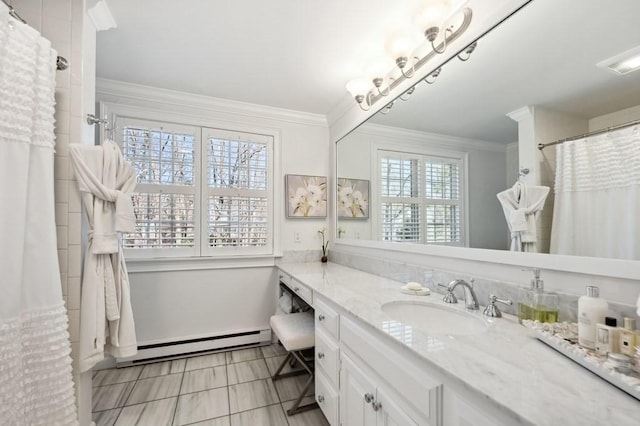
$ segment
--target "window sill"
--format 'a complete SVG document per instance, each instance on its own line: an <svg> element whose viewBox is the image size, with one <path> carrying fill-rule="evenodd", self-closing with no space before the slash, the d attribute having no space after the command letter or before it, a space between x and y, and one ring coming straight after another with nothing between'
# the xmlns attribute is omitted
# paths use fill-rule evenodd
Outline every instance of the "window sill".
<svg viewBox="0 0 640 426"><path fill-rule="evenodd" d="M171 271L204 270L244 268L265 267L269 267L274 266L277 255L256 255L252 256L248 255L241 256L237 255L231 256L209 257L161 258L126 258L127 268L129 273L160 272Z"/></svg>

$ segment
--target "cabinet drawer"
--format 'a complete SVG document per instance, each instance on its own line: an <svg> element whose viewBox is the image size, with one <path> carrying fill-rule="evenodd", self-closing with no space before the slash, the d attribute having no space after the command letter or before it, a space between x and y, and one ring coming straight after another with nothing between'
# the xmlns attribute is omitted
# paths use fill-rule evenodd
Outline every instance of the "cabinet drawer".
<svg viewBox="0 0 640 426"><path fill-rule="evenodd" d="M339 340L339 316L337 312L320 300L316 300L314 307L316 320L315 322L316 328L322 329L331 335L334 339Z"/></svg>
<svg viewBox="0 0 640 426"><path fill-rule="evenodd" d="M292 290L306 302L313 307L313 291L308 287L301 283L294 278L290 278L290 283L287 283L287 286Z"/></svg>
<svg viewBox="0 0 640 426"><path fill-rule="evenodd" d="M338 426L338 407L339 399L337 390L330 383L326 377L322 372L318 372L315 377L315 398L320 408L331 426Z"/></svg>
<svg viewBox="0 0 640 426"><path fill-rule="evenodd" d="M279 273L279 281L284 284L288 286L290 286L291 278L288 274L280 270Z"/></svg>
<svg viewBox="0 0 640 426"><path fill-rule="evenodd" d="M316 329L315 336L315 361L316 369L322 370L330 381L336 386L338 385L339 363L339 353L337 345L330 336L325 333L320 329Z"/></svg>

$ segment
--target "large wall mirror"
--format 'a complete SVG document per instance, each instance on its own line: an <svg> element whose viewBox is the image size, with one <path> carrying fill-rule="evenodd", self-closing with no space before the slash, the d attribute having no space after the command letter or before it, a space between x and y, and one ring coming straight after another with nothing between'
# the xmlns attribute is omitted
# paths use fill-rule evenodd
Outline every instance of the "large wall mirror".
<svg viewBox="0 0 640 426"><path fill-rule="evenodd" d="M379 113L337 142L337 237L345 240L364 240L453 245L474 248L510 250L511 235L497 194L510 188L522 177L522 132L512 114L524 107L533 107L552 117L549 122L570 120L577 135L624 121L640 120L640 71L619 75L597 64L640 45L640 31L637 20L640 15L640 3L636 0L618 0L604 4L598 0L572 0L559 3L553 0L534 0L479 40L477 48L468 61L453 60L446 64L433 84L418 81L414 93L405 101L397 99L387 114ZM536 184L551 187L540 218L538 252L548 253L554 193L552 176L538 176ZM542 169L555 167L555 148L544 149ZM439 226L423 227L424 217Z"/></svg>

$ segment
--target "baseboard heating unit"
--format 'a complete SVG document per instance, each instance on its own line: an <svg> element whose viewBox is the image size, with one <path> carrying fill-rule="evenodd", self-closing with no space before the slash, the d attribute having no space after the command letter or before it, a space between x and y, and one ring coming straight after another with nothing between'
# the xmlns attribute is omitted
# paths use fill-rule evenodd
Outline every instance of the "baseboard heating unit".
<svg viewBox="0 0 640 426"><path fill-rule="evenodd" d="M143 343L138 346L138 351L135 356L126 358L116 358L116 367L122 367L169 360L217 352L233 350L266 345L271 344L271 328L259 329L205 337L191 338L180 340L152 343L147 344Z"/></svg>

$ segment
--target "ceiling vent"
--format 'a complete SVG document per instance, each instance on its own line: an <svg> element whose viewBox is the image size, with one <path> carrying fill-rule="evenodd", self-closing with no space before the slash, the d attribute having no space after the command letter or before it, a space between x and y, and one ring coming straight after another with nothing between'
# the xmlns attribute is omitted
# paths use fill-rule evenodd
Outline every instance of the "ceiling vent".
<svg viewBox="0 0 640 426"><path fill-rule="evenodd" d="M597 64L598 67L607 69L619 75L624 75L634 71L640 69L640 46L639 46L602 61Z"/></svg>

